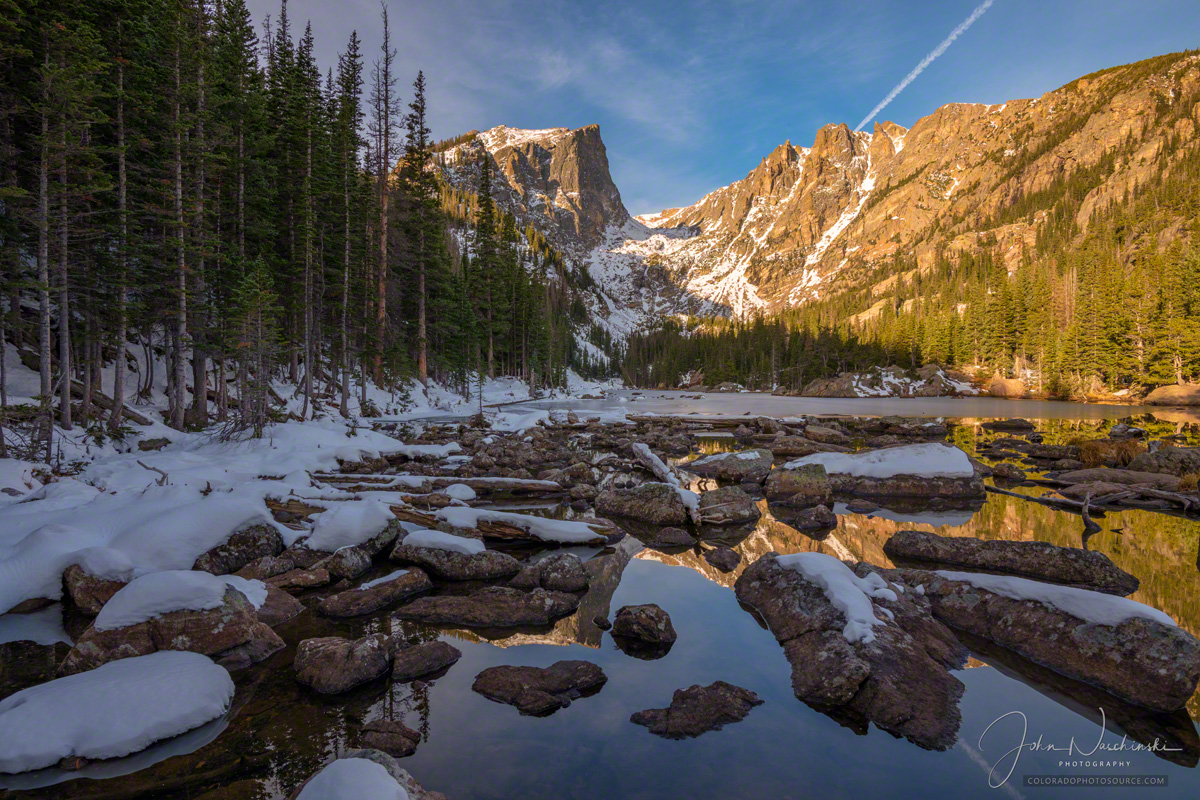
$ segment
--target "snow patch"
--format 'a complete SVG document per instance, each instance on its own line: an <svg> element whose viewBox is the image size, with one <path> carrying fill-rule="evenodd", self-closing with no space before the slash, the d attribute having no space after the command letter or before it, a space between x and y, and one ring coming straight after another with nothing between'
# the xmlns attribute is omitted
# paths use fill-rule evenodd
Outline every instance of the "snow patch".
<svg viewBox="0 0 1200 800"><path fill-rule="evenodd" d="M803 457L785 464L785 468L791 469L810 464L821 464L829 474L843 474L856 477L885 479L901 475L911 475L923 477L969 478L974 475L974 467L966 453L957 448L936 443L924 443L883 449L860 453L819 453Z"/></svg>
<svg viewBox="0 0 1200 800"><path fill-rule="evenodd" d="M413 532L406 535L403 541L403 545L421 548L435 549L455 552L466 555L474 555L484 552L486 548L482 541L439 531L426 529Z"/></svg>
<svg viewBox="0 0 1200 800"><path fill-rule="evenodd" d="M876 573L870 573L864 578L860 578L841 561L827 554L810 552L779 556L776 562L781 566L797 572L807 581L821 588L832 605L844 614L847 622L842 634L849 643L859 642L870 643L876 638L872 628L888 624L877 617L872 599L897 600L897 596L888 586L886 581Z"/></svg>

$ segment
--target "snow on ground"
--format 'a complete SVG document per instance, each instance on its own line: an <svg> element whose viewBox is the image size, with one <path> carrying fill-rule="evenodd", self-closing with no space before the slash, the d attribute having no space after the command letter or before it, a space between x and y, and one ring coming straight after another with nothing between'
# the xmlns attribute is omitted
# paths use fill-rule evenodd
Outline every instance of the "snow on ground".
<svg viewBox="0 0 1200 800"><path fill-rule="evenodd" d="M404 545L421 548L445 550L466 555L473 555L484 552L485 547L482 541L439 531L426 529L412 532L406 535L403 541Z"/></svg>
<svg viewBox="0 0 1200 800"><path fill-rule="evenodd" d="M25 614L0 614L0 644L19 641L31 641L40 645L52 645L58 642L74 644L65 631L62 620L63 608L60 604L55 604L36 612Z"/></svg>
<svg viewBox="0 0 1200 800"><path fill-rule="evenodd" d="M392 776L385 767L370 760L361 758L341 758L332 762L306 784L296 800L394 800L408 800L409 794Z"/></svg>
<svg viewBox="0 0 1200 800"><path fill-rule="evenodd" d="M477 528L480 522L505 523L525 530L532 535L545 541L564 543L580 543L594 540L599 536L590 526L582 522L551 519L488 509L465 507L448 507L439 510L436 514L437 519L444 521L457 528Z"/></svg>
<svg viewBox="0 0 1200 800"><path fill-rule="evenodd" d="M1125 598L1093 591L1051 584L1015 577L952 571L936 571L937 575L948 580L966 582L976 587L1011 599L1036 601L1093 624L1116 626L1130 619L1141 618L1176 628L1176 623L1171 617L1156 608Z"/></svg>
<svg viewBox="0 0 1200 800"><path fill-rule="evenodd" d="M102 607L93 624L96 630L103 631L129 627L174 611L189 610L209 610L223 605L226 590L231 587L241 592L257 609L266 601L267 591L265 584L257 580L248 580L232 575L216 576L206 572L185 570L166 570L144 575L135 579L115 593L111 599Z"/></svg>
<svg viewBox="0 0 1200 800"><path fill-rule="evenodd" d="M386 501L372 499L364 499L357 501L336 503L319 515L313 525L311 534L303 543L310 549L329 552L361 544L381 533L395 517Z"/></svg>
<svg viewBox="0 0 1200 800"><path fill-rule="evenodd" d="M94 760L114 758L140 751L156 741L179 735L225 714L234 695L234 685L227 671L207 657L191 652L163 651L144 656L115 660L96 669L27 688L0 701L0 772L15 773L49 767L70 756Z"/></svg>
<svg viewBox="0 0 1200 800"><path fill-rule="evenodd" d="M958 448L937 443L923 443L858 453L819 453L797 459L785 464L785 468L791 469L810 464L821 464L829 474L844 474L856 477L885 479L901 475L912 475L926 477L968 478L974 476L974 468L967 454Z"/></svg>
<svg viewBox="0 0 1200 800"><path fill-rule="evenodd" d="M779 556L776 562L781 566L796 571L807 581L821 588L832 605L844 614L847 623L842 633L849 643L861 641L868 643L875 639L873 627L888 624L876 616L872 597L894 601L898 598L880 575L872 573L861 579L841 561L831 555L810 552Z"/></svg>
<svg viewBox="0 0 1200 800"><path fill-rule="evenodd" d="M476 499L476 492L468 486L461 484L453 484L442 489L442 493L454 499L466 502Z"/></svg>
<svg viewBox="0 0 1200 800"><path fill-rule="evenodd" d="M13 492L23 495L42 486L41 482L35 475L35 471L43 471L48 469L47 465L9 458L0 459L0 493L0 504L7 498L15 496Z"/></svg>

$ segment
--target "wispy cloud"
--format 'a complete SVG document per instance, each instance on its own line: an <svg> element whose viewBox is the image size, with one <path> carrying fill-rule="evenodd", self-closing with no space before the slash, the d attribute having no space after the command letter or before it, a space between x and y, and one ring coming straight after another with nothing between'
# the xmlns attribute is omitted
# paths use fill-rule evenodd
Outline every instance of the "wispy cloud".
<svg viewBox="0 0 1200 800"><path fill-rule="evenodd" d="M994 0L985 0L961 23L932 51L923 58L913 70L909 72L901 82L895 86L881 102L859 123L855 130L859 131L888 105L934 61L944 53L956 39L975 23L993 4Z"/></svg>

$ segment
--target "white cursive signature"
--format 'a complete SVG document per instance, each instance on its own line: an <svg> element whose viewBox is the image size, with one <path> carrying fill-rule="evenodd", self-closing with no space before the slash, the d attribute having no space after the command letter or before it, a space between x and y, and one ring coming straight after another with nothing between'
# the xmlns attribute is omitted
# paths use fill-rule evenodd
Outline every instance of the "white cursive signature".
<svg viewBox="0 0 1200 800"><path fill-rule="evenodd" d="M1127 735L1123 736L1119 743L1104 743L1103 738L1106 731L1106 715L1101 706L1101 726L1095 743L1089 751L1077 745L1074 736L1066 747L1044 742L1042 736L1032 741L1028 741L1028 721L1024 712L1012 711L1002 715L995 720L984 730L979 739L978 748L982 753L984 739L992 728L1003 719L1015 715L1021 717L1022 725L1020 743L1003 754L990 769L988 779L990 788L999 788L1005 785L1015 770L1021 754L1025 749L1034 752L1064 752L1069 755L1091 756L1097 752L1138 751L1155 752L1178 751L1183 749L1169 747L1157 738L1149 745L1127 742ZM996 782L997 773L1011 757L1011 762L1002 779Z"/></svg>

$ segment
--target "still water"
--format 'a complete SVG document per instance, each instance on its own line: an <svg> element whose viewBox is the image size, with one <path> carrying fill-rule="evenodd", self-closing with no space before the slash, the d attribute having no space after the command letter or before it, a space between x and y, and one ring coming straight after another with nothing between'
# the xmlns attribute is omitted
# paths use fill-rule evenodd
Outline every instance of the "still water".
<svg viewBox="0 0 1200 800"><path fill-rule="evenodd" d="M486 634L392 622L386 612L362 620L332 621L307 613L278 629L290 647L239 677L238 703L227 720L183 744L142 755L132 774L100 780L80 778L38 789L31 787L68 776L49 773L5 780L16 796L55 798L97 797L281 798L327 761L354 745L361 724L379 718L402 720L424 736L416 754L401 761L423 784L453 798L651 798L979 797L1006 775L1023 736L1057 747L1092 751L1099 739L1115 748L1126 734L1145 743L1160 735L1180 750L1096 752L1092 757L1023 750L1008 782L996 791L1011 797L1081 797L1077 789L1023 786L1025 775L1166 776L1166 787L1111 790L1117 797L1200 797L1200 736L1193 720L1200 714L1200 697L1176 715L1150 715L1005 654L980 650L956 676L966 685L958 740L946 751L928 751L877 729L855 730L797 700L791 690L789 665L774 638L735 598L731 587L743 568L764 553L818 551L890 567L882 547L892 532L910 528L986 538L1041 540L1074 547L1084 544L1081 520L1073 515L1014 498L991 495L980 510L850 513L839 503L837 529L815 540L767 514L751 528L725 534L744 560L734 573L720 573L692 550L578 550L580 557L603 560L579 612L548 629ZM1162 609L1195 635L1200 633L1199 521L1142 511L1125 511L1098 519L1104 530L1085 542L1142 580L1136 599ZM324 699L296 684L290 664L301 639L327 635L354 637L377 630L420 640L442 637L463 651L463 658L440 677L412 684L381 679L344 695ZM501 664L547 666L561 659L584 659L600 665L609 679L600 692L546 718L527 717L470 691L476 673ZM628 721L634 711L668 706L674 689L724 680L755 691L764 701L745 720L693 740L667 741ZM680 637L666 657L648 662L625 655L590 620L629 604L656 603L669 612ZM1101 430L1111 423L1076 405L1077 413L1042 422L1048 441ZM972 451L990 435L972 423L953 429L952 440ZM719 396L702 413L728 400L753 413L747 395ZM1064 767L1062 762L1098 760L1116 765ZM1143 423L1175 430L1177 421L1142 418ZM569 516L569 509L550 507L541 512ZM1030 411L1006 410L997 416L1031 415Z"/></svg>

